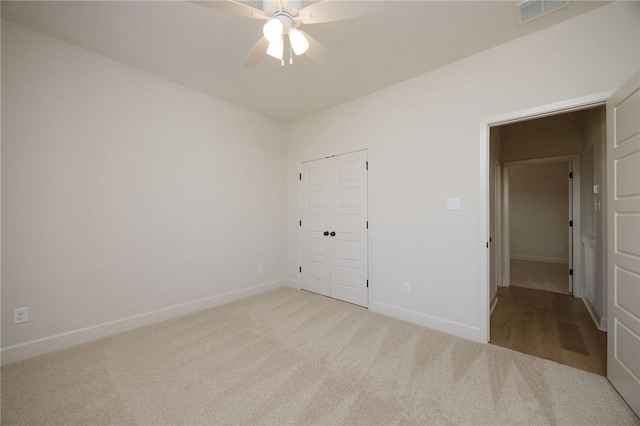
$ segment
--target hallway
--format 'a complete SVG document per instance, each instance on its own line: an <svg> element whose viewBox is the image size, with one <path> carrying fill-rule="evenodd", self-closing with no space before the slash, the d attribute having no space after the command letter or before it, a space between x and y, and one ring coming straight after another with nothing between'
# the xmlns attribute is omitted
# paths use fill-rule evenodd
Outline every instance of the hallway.
<svg viewBox="0 0 640 426"><path fill-rule="evenodd" d="M569 295L511 286L513 287L499 287L497 291L498 303L491 317L491 330L490 343L517 351L543 358L601 375L606 375L607 333L597 329L582 300Z"/></svg>

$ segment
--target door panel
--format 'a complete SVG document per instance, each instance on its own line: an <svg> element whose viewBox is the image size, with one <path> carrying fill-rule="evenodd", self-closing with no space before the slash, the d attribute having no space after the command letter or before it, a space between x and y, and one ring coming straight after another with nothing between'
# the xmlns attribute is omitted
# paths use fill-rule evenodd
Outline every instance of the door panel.
<svg viewBox="0 0 640 426"><path fill-rule="evenodd" d="M640 119L640 73L638 73L622 87L607 101L607 131L608 209L608 255L607 266L609 327L608 334L608 364L607 375L609 379L636 414L640 415L640 176Z"/></svg>
<svg viewBox="0 0 640 426"><path fill-rule="evenodd" d="M335 181L336 189L336 205L335 209L336 227L335 246L333 264L331 293L333 297L362 306L368 306L367 271L367 181L367 152L358 152L335 157L336 169Z"/></svg>
<svg viewBox="0 0 640 426"><path fill-rule="evenodd" d="M367 233L367 155L366 151L332 157L303 164L302 193L300 198L305 201L302 208L301 253L302 270L301 288L363 306L368 306ZM324 232L336 233L325 237Z"/></svg>
<svg viewBox="0 0 640 426"><path fill-rule="evenodd" d="M330 170L330 163L326 159L304 165L303 173L304 177L302 182L303 192L302 224L301 229L302 243L301 268L302 266L301 288L321 294L330 295L330 245L328 239L322 234L331 227L330 218L331 213L329 198L331 193Z"/></svg>

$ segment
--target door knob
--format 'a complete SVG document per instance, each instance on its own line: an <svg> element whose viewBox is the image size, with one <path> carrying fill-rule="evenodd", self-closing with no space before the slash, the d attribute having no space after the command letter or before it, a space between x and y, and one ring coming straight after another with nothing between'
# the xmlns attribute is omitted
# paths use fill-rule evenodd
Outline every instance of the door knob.
<svg viewBox="0 0 640 426"><path fill-rule="evenodd" d="M328 230L327 232L326 230L323 234L324 236L328 236L329 234Z"/></svg>
<svg viewBox="0 0 640 426"><path fill-rule="evenodd" d="M330 234L331 237L332 235L332 237L336 235L336 233L332 231Z"/></svg>

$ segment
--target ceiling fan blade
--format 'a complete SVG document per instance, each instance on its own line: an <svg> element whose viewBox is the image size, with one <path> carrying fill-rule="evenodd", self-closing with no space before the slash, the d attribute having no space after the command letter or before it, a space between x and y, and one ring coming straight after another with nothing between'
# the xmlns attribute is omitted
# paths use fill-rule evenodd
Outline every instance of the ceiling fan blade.
<svg viewBox="0 0 640 426"><path fill-rule="evenodd" d="M255 67L263 58L267 54L265 53L269 43L263 36L252 48L245 59L243 66L245 68L251 69Z"/></svg>
<svg viewBox="0 0 640 426"><path fill-rule="evenodd" d="M384 1L354 1L332 0L325 0L302 8L299 12L301 22L305 24L312 24L336 21L348 19L372 13L382 9L384 5Z"/></svg>
<svg viewBox="0 0 640 426"><path fill-rule="evenodd" d="M306 52L306 55L310 57L313 61L321 65L328 65L333 63L332 57L330 53L316 40L307 33L303 31L299 30L306 38L309 43L309 48Z"/></svg>
<svg viewBox="0 0 640 426"><path fill-rule="evenodd" d="M239 2L232 0L210 0L208 1L191 1L192 3L207 7L215 10L234 15L246 17L254 19L263 20L267 19L263 11Z"/></svg>

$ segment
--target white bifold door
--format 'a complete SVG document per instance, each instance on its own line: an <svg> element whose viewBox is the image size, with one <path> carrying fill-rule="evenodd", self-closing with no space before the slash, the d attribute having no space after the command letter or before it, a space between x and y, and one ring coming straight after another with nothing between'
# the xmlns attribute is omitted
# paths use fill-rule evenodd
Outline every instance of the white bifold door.
<svg viewBox="0 0 640 426"><path fill-rule="evenodd" d="M607 145L607 208L608 258L607 262L608 278L608 357L607 377L636 414L640 416L640 73L638 73L619 89L607 102L607 124L608 128Z"/></svg>
<svg viewBox="0 0 640 426"><path fill-rule="evenodd" d="M310 291L362 306L368 307L368 237L367 198L367 151L358 152L302 163L300 177L300 239L299 243L301 288Z"/></svg>

